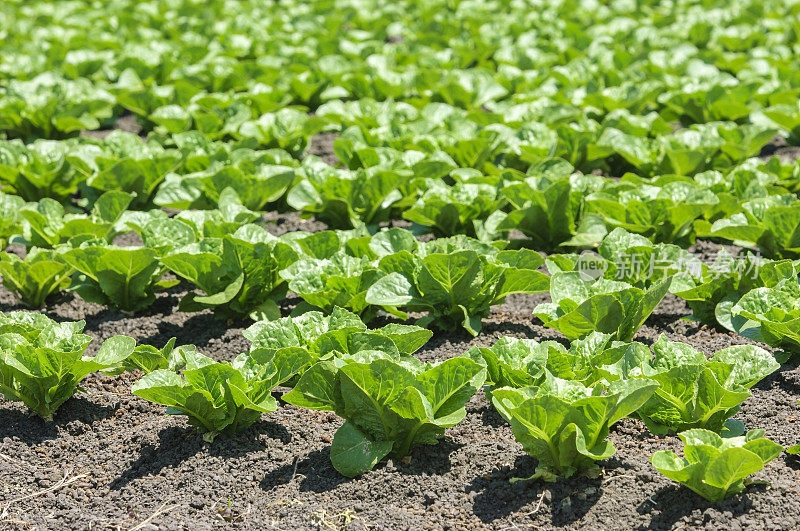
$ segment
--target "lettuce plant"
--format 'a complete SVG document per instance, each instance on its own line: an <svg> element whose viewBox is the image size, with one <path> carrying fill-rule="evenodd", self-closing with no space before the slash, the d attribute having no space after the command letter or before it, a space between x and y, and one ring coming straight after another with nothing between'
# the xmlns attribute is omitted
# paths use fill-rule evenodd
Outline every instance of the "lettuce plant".
<svg viewBox="0 0 800 531"><path fill-rule="evenodd" d="M275 351L289 349L302 350L307 357L315 362L328 360L334 357L352 356L359 352L367 350L379 350L394 358L409 357L426 343L433 335L431 331L413 325L389 324L383 327L370 330L358 316L340 307L335 307L330 315L325 315L319 312L311 311L292 317L281 318L273 321L258 321L242 332L244 337L252 342L251 350ZM294 379L283 384L290 388L296 383ZM297 372L298 377L306 371L307 367Z"/></svg>
<svg viewBox="0 0 800 531"><path fill-rule="evenodd" d="M63 203L85 178L73 169L68 161L69 145L64 142L39 139L25 146L20 140L0 141L0 181L13 189L14 193L27 201L38 201L46 197Z"/></svg>
<svg viewBox="0 0 800 531"><path fill-rule="evenodd" d="M550 293L552 302L538 304L533 313L543 321L546 326L557 329L569 339L582 338L594 331L611 334L620 341L630 341L638 330L664 297L669 287L671 278L667 277L657 281L645 290L624 282L605 279L593 280L585 277L578 271L554 273L550 280Z"/></svg>
<svg viewBox="0 0 800 531"><path fill-rule="evenodd" d="M445 330L462 327L475 336L481 329L481 319L489 314L491 305L502 303L505 296L515 293L537 293L547 290L548 276L537 270L544 260L540 254L530 250L503 250L461 237L437 240L426 244L405 244L408 248L383 256L377 265L385 275L369 287L365 299L367 303L402 309L413 312L427 312L417 323L422 326L432 325Z"/></svg>
<svg viewBox="0 0 800 531"><path fill-rule="evenodd" d="M34 248L22 259L15 254L3 252L0 256L0 275L2 275L4 287L19 295L21 301L31 308L38 308L42 307L47 297L69 285L69 278L73 271L72 267L62 260L56 251Z"/></svg>
<svg viewBox="0 0 800 531"><path fill-rule="evenodd" d="M286 293L287 285L278 274L298 259L297 254L291 246L269 235L259 227L245 224L233 234L218 238L205 238L193 243L174 248L159 260L171 272L191 283L205 293L190 292L180 301L179 310L188 312L199 311L205 308L212 308L221 315L261 317L266 316L277 318L280 314L277 303Z"/></svg>
<svg viewBox="0 0 800 531"><path fill-rule="evenodd" d="M711 431L702 429L691 429L678 434L684 445L683 458L668 450L657 451L651 458L651 463L664 476L687 487L709 501L716 502L746 490L749 476L763 469L765 465L777 457L783 450L782 446L764 437L764 429L754 429L741 436L724 438Z"/></svg>
<svg viewBox="0 0 800 531"><path fill-rule="evenodd" d="M634 176L626 175L621 181L607 184L602 190L594 192L586 196L586 212L601 215L608 225L623 228L631 232L641 234L654 241L663 243L682 242L694 242L693 221L702 216L704 212L718 203L716 195L687 179L663 177L654 181L642 179Z"/></svg>
<svg viewBox="0 0 800 531"><path fill-rule="evenodd" d="M220 196L226 188L231 187L243 201L245 206L252 210L266 210L268 205L282 198L295 180L295 169L277 162L288 162L268 151L256 151L239 149L226 156L228 160L216 161L200 171L183 175L169 174L155 195L154 202L160 206L174 208L213 208L220 200Z"/></svg>
<svg viewBox="0 0 800 531"><path fill-rule="evenodd" d="M675 245L662 243L654 244L643 236L629 232L621 228L616 228L605 236L597 249L597 253L588 252L550 255L546 260L548 271L552 274L568 271L582 272L584 277L624 281L636 287L644 289L665 278L680 272L695 272L702 268L701 262L689 252Z"/></svg>
<svg viewBox="0 0 800 531"><path fill-rule="evenodd" d="M592 332L586 338L572 341L568 349L556 341L547 341L539 343L534 340L503 337L490 347L472 347L466 355L487 365L487 391L502 387L522 388L540 385L548 375L581 383L588 387L600 382L606 383L627 377L631 367L640 365L651 356L649 349L642 344L613 342L610 334Z"/></svg>
<svg viewBox="0 0 800 531"><path fill-rule="evenodd" d="M158 188L170 172L177 171L183 163L180 153L173 149L168 149L154 138L144 140L136 134L120 131L113 131L101 141L76 145L67 155L67 159L78 172L86 177L86 185L81 187L82 195L90 205L95 197L107 191L123 191L133 196L133 204L137 209L152 206L152 199Z"/></svg>
<svg viewBox="0 0 800 531"><path fill-rule="evenodd" d="M501 194L512 208L505 218L498 224L497 229L503 231L516 229L532 240L534 248L548 250L555 249L576 237L575 244L581 243L580 238L588 238L590 233L594 233L596 239L601 239L606 230L602 223L590 230L581 226L581 215L583 208L583 199L588 189L595 185L586 177L578 175L570 176L572 167L566 163L566 168L550 167L545 177L529 177L523 182L510 184L501 189ZM586 233L579 237L577 233Z"/></svg>
<svg viewBox="0 0 800 531"><path fill-rule="evenodd" d="M789 355L800 352L800 285L793 274L792 278L781 280L773 287L756 288L746 293L734 304L730 307L730 329L748 338L766 343L771 346L785 349ZM727 319L724 324L728 324Z"/></svg>
<svg viewBox="0 0 800 531"><path fill-rule="evenodd" d="M652 433L663 434L670 430L679 431L692 428L705 428L715 431L736 432L741 429L740 423L730 420L744 400L750 396L749 389L779 367L773 356L759 347L747 345L732 346L718 352L709 360L700 352L686 344L669 341L662 335L651 349L640 343L612 342L612 335L595 332L580 340L573 341L568 349L553 341L538 343L532 340L502 338L490 348L472 348L467 355L487 365L487 391L501 387L520 388L540 385L547 377L552 376L590 386L621 380L644 378L658 382L660 387L634 414L643 419Z"/></svg>
<svg viewBox="0 0 800 531"><path fill-rule="evenodd" d="M229 187L233 188L243 201L245 206L252 210L265 210L269 204L276 202L284 196L295 180L295 169L287 166L259 164L257 160L241 162L238 167L226 167L200 180L204 194L212 202L219 203L221 194Z"/></svg>
<svg viewBox="0 0 800 531"><path fill-rule="evenodd" d="M106 340L95 358L109 367L101 372L110 375L117 375L126 372L141 371L146 374L160 369L179 370L186 366L187 360L196 355L194 345L175 346L176 338L172 338L160 349L147 344L137 345L136 340L130 337L119 335Z"/></svg>
<svg viewBox="0 0 800 531"><path fill-rule="evenodd" d="M318 116L323 116L334 122L341 123L348 126L355 125L370 128L389 125L395 123L405 122L419 117L419 113L413 105L399 101L377 101L373 98L365 97L351 101L344 101L336 99L325 102L315 111Z"/></svg>
<svg viewBox="0 0 800 531"><path fill-rule="evenodd" d="M764 146L768 144L775 136L778 131L774 128L756 124L738 124L734 122L723 122L716 128L717 132L724 142L720 147L721 154L715 157L717 166L727 163L731 164L739 162L749 158L758 156ZM728 159L723 161L723 155Z"/></svg>
<svg viewBox="0 0 800 531"><path fill-rule="evenodd" d="M154 251L159 259L168 254L175 248L195 243L200 239L195 228L192 224L176 217L171 218L166 216L156 215L144 219L134 220L130 218L126 220L128 226L134 229L141 238L145 247Z"/></svg>
<svg viewBox="0 0 800 531"><path fill-rule="evenodd" d="M283 396L284 401L294 405L311 409L333 411L346 421L336 433L331 448L331 462L342 475L353 477L371 470L377 463L389 455L400 458L408 455L414 446L421 444L435 444L446 428L458 424L466 415L464 405L483 384L485 370L479 363L464 357L453 358L434 365L422 363L411 357L396 357L380 351L362 351L353 356L345 356L317 363L304 373L292 391Z"/></svg>
<svg viewBox="0 0 800 531"><path fill-rule="evenodd" d="M710 360L702 353L687 344L672 342L661 336L652 347L654 356L628 368L624 377L645 377L656 381L661 385L649 400L637 411L637 415L645 422L652 433L663 434L671 429L677 432L693 428L705 428L719 433L724 429L733 434L742 430L741 423L729 420L739 409L740 404L751 395L748 389L779 368L774 356L763 349L750 345L733 345L715 353Z"/></svg>
<svg viewBox="0 0 800 531"><path fill-rule="evenodd" d="M670 289L674 294L686 300L692 312L692 318L707 324L720 325L732 330L731 315L731 308L747 292L756 288L774 288L781 280L795 278L799 272L793 262L789 260L770 261L759 258L750 253L735 259L725 249L721 249L711 266L703 265L697 276L687 272L677 273L673 279Z"/></svg>
<svg viewBox="0 0 800 531"><path fill-rule="evenodd" d="M309 354L301 349L286 349L274 351L256 350L238 356L232 363L219 363L189 348L183 351L182 370L178 371L178 366L153 370L133 385L132 393L149 401L167 406L167 414L187 416L189 424L198 428L207 442L212 442L219 432L233 433L247 428L259 419L262 413L267 413L277 410L278 403L271 393L272 389L293 377L300 370L312 363L313 359Z"/></svg>
<svg viewBox="0 0 800 531"><path fill-rule="evenodd" d="M287 202L289 206L310 216L312 214L332 228L345 229L356 227L362 224L373 225L390 220L394 205L406 196L401 190L408 187L412 179L411 171L398 169L361 169L354 171L335 169L320 162L313 165L307 163L302 172L303 176L294 186L287 195Z"/></svg>
<svg viewBox="0 0 800 531"><path fill-rule="evenodd" d="M414 205L403 213L403 218L430 229L436 236L453 236L457 234L464 234L476 238L482 223L501 207L502 200L497 197L497 188L489 184L479 183L457 183L452 187L439 180L429 180L426 189Z"/></svg>
<svg viewBox="0 0 800 531"><path fill-rule="evenodd" d="M713 161L719 154L726 142L718 133L715 127L702 123L698 123L689 128L681 129L670 134L661 136L656 139L655 147L658 151L656 173L667 175L690 176L714 166Z"/></svg>
<svg viewBox="0 0 800 531"><path fill-rule="evenodd" d="M239 229L247 225L242 231L255 237L259 235L260 228L248 225L259 219L261 215L244 207L237 194L232 188L226 188L220 195L217 208L210 210L184 210L172 217L168 217L165 212L156 209L148 212L127 213L122 221L140 235L146 247L154 249L160 257L168 254L175 248L190 244L196 243L205 238L219 238L236 233Z"/></svg>
<svg viewBox="0 0 800 531"><path fill-rule="evenodd" d="M113 167L117 162L130 159L137 160L158 159L166 155L175 156L176 151L165 148L162 142L155 138L144 139L137 134L120 130L114 130L102 139L82 139L77 143L73 145L67 154L67 160L73 168L88 179L100 173L105 169ZM140 175L132 175L131 178L144 177ZM85 195L87 191L85 188L80 191ZM137 190L126 190L132 194Z"/></svg>
<svg viewBox="0 0 800 531"><path fill-rule="evenodd" d="M694 176L693 181L716 195L719 201L717 205L705 211L702 217L694 222L696 232L700 237L710 237L711 228L713 223L721 219L728 218L743 211L742 204L757 199L766 197L773 194L785 193L785 189L776 186L782 173L779 162L758 165L751 161L747 161L723 173L715 170L703 172ZM787 188L791 186L787 181Z"/></svg>
<svg viewBox="0 0 800 531"><path fill-rule="evenodd" d="M362 317L367 323L377 315L378 306L367 302L366 297L369 288L384 274L373 266L368 258L357 258L341 252L325 259L304 258L292 264L281 272L281 277L287 280L289 289L300 296L312 308L318 308L328 314L337 306L347 309Z"/></svg>
<svg viewBox="0 0 800 531"><path fill-rule="evenodd" d="M117 191L110 191L99 197L95 203L89 215L72 213L66 213L64 208L60 203L48 198L43 199L36 203L28 204L19 211L24 221L22 235L13 239L12 243L19 243L28 247L53 248L74 238L79 240L100 239L110 243L116 233L115 225L126 210L132 198L129 194Z"/></svg>
<svg viewBox="0 0 800 531"><path fill-rule="evenodd" d="M607 459L615 453L615 445L606 439L611 426L619 420L632 414L649 399L658 386L656 382L644 379L618 380L606 386L602 385L587 387L577 381L565 380L548 375L540 385L518 389L506 387L496 389L491 392L492 402L497 410L511 425L516 440L522 444L524 450L539 461L534 474L529 479L542 479L553 482L558 476L569 477L579 472L588 472L597 468L595 461Z"/></svg>
<svg viewBox="0 0 800 531"><path fill-rule="evenodd" d="M164 131L174 134L180 133L186 131L192 124L192 119L187 109L179 105L172 104L158 107L151 112L146 118L161 127Z"/></svg>
<svg viewBox="0 0 800 531"><path fill-rule="evenodd" d="M762 111L765 116L771 121L776 124L788 133L789 141L794 145L800 145L800 107L797 103L791 104L782 103L767 108Z"/></svg>
<svg viewBox="0 0 800 531"><path fill-rule="evenodd" d="M0 392L9 400L22 402L45 420L52 420L54 412L79 389L80 381L91 373L112 367L110 363L103 361L103 356L90 357L83 354L93 338L82 333L84 321L58 323L41 314L29 312L12 312L0 316Z"/></svg>
<svg viewBox="0 0 800 531"><path fill-rule="evenodd" d="M258 321L241 333L252 342L251 351L258 350L266 352L272 352L289 350L301 352L305 358L316 362L347 356L355 356L358 352L379 350L392 358L409 358L429 340L433 334L430 330L411 325L392 324L369 330L357 315L337 306L330 315L312 311L292 317L286 317L272 321ZM293 378L282 385L286 387L293 387L311 364L298 370Z"/></svg>
<svg viewBox="0 0 800 531"><path fill-rule="evenodd" d="M25 203L20 197L0 192L0 248L4 249L7 245L9 238L22 232L20 211Z"/></svg>
<svg viewBox="0 0 800 531"><path fill-rule="evenodd" d="M486 383L487 397L491 399L489 392L494 389L503 387L518 388L534 386L540 384L545 377L545 373L550 348L556 348L549 342L539 343L531 339L523 339L508 337L502 337L490 347L473 347L467 352L467 356L485 365L487 370Z"/></svg>
<svg viewBox="0 0 800 531"><path fill-rule="evenodd" d="M390 229L377 234L373 238L363 225L357 229L349 230L327 230L310 233L302 231L289 232L280 238L290 245L298 254L301 259L329 259L342 254L353 257L374 259L377 255L372 249L372 240L383 238L382 234L389 233L394 234L400 232L413 240L414 238L409 232L403 229Z"/></svg>
<svg viewBox="0 0 800 531"><path fill-rule="evenodd" d="M711 225L709 236L723 238L747 247L756 247L768 258L800 258L800 231L796 230L800 222L800 205L795 195L787 194L754 199L741 204L742 211L728 218L719 219Z"/></svg>
<svg viewBox="0 0 800 531"><path fill-rule="evenodd" d="M184 210L177 214L173 219L183 222L191 226L198 240L204 237L212 237L221 238L227 235L235 233L242 226L255 222L260 219L260 214L245 207L236 191L231 187L225 187L216 198L216 208L205 210Z"/></svg>
<svg viewBox="0 0 800 531"><path fill-rule="evenodd" d="M353 354L364 349L377 350L378 345L387 352L392 352L399 356L409 356L421 348L434 334L430 331L417 326L391 323L380 328L370 329L357 315L339 307L335 307L330 315L313 311L304 313L297 316L277 319L258 321L243 331L243 336L253 343L251 349L273 350L296 347L306 349L322 359L327 359L335 353L344 354Z"/></svg>
<svg viewBox="0 0 800 531"><path fill-rule="evenodd" d="M48 138L57 138L84 129L94 130L100 128L100 121L111 116L115 101L111 94L95 85L87 79L69 80L56 73L46 72L27 80L9 80L0 91L3 101L0 113L4 130L11 136L26 138L33 135Z"/></svg>
<svg viewBox="0 0 800 531"><path fill-rule="evenodd" d="M155 299L155 291L174 285L176 280L161 282L164 270L158 261L154 250L141 247L118 247L105 245L100 242L88 241L77 247L63 250L60 254L61 259L77 271L69 290L74 291L84 300L114 307L126 312L138 312L150 306Z"/></svg>
<svg viewBox="0 0 800 531"><path fill-rule="evenodd" d="M253 114L257 114L260 106L251 106L247 104L247 97L240 94L229 94L219 93L207 94L202 92L193 96L186 109L191 117L194 128L211 138L218 139L227 138L238 130L242 123L251 118ZM279 92L276 90L276 99L280 100Z"/></svg>
<svg viewBox="0 0 800 531"><path fill-rule="evenodd" d="M97 168L93 174L87 181L88 185L102 192L115 190L130 193L133 197L134 205L139 208L150 206L158 188L168 173L176 169L180 161L177 153L162 150L161 152L141 154L141 158L134 156L115 158L96 157L95 162Z"/></svg>
<svg viewBox="0 0 800 531"><path fill-rule="evenodd" d="M258 119L245 121L233 136L240 138L252 138L261 145L268 148L278 148L283 149L297 156L301 155L306 151L310 137L323 130L327 122L323 117L310 116L305 112L287 107L274 112L263 113Z"/></svg>

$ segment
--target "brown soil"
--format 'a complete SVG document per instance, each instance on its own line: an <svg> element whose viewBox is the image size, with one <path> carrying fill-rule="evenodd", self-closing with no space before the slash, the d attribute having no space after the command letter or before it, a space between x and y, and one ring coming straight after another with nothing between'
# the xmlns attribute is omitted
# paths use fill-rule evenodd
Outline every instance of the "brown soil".
<svg viewBox="0 0 800 531"><path fill-rule="evenodd" d="M281 236L286 233L296 231L317 232L328 228L326 224L312 218L308 219L301 218L299 212L289 212L285 213L269 212L262 216L267 231L276 236Z"/></svg>
<svg viewBox="0 0 800 531"><path fill-rule="evenodd" d="M791 163L800 158L800 147L788 145L785 138L777 134L768 144L763 147L759 155L762 160L767 160L774 156L778 156L783 164Z"/></svg>
<svg viewBox="0 0 800 531"><path fill-rule="evenodd" d="M112 128L108 129L92 130L83 130L80 132L80 136L95 138L101 140L105 139L112 131L119 130L136 134L141 135L143 129L138 122L137 117L133 114L127 114L117 119Z"/></svg>
<svg viewBox="0 0 800 531"><path fill-rule="evenodd" d="M800 525L800 462L785 453L755 477L772 485L752 485L744 493L714 505L659 475L648 462L654 450L679 448L677 437L652 437L639 421L625 420L613 429L611 438L619 451L602 465L604 474L595 480L578 477L552 483L528 482L509 484L510 477L530 475L536 462L521 451L509 428L480 392L468 403L466 421L451 429L438 445L415 448L410 462L389 462L354 480L341 477L329 461L330 442L341 421L332 414L284 406L241 434L219 437L210 446L181 417L165 417L163 408L132 396L128 390L137 377L92 375L85 382L85 390L66 402L51 424L30 416L18 403L0 402L0 520L8 526L28 524L41 529L131 528L147 520L146 529L193 529L236 525L241 528L310 529L340 528L357 529L523 529L542 528L595 529L746 528L791 529ZM228 360L249 347L241 332L248 322L222 322L208 312L185 314L175 311L185 285L163 293L146 313L132 317L62 294L49 304L45 313L56 319L86 319L86 332L99 340L123 333L159 347L173 335L218 360ZM504 335L557 340L561 334L543 327L529 312L548 296L513 296L494 310L479 337L472 338L464 332L437 333L418 355L427 361L459 355L473 345L490 345ZM764 427L770 437L785 446L799 442L800 426L796 396L800 387L800 370L794 363L757 385L737 416L748 428ZM683 301L669 296L640 331L636 339L649 343L662 333L708 352L749 340L680 319L689 312ZM18 308L11 293L0 289L0 309L7 311ZM287 313L298 300L289 299L283 308Z"/></svg>
<svg viewBox="0 0 800 531"><path fill-rule="evenodd" d="M307 155L315 155L321 158L326 163L332 166L337 166L340 162L339 158L334 152L334 142L338 135L337 133L329 132L324 132L311 137Z"/></svg>

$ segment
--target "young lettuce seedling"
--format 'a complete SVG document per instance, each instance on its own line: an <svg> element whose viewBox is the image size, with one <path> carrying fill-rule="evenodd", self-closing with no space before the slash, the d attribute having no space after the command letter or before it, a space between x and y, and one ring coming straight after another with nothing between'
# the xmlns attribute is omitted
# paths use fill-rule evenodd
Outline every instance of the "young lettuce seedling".
<svg viewBox="0 0 800 531"><path fill-rule="evenodd" d="M60 255L65 262L79 272L69 289L76 292L85 300L116 307L123 311L132 312L140 311L150 306L155 299L155 291L177 284L176 280L161 282L164 271L157 259L155 251L142 247L117 247L93 241L88 241L78 247L64 250Z"/></svg>
<svg viewBox="0 0 800 531"><path fill-rule="evenodd" d="M578 271L556 272L550 279L550 291L552 302L538 304L533 313L543 321L546 326L557 329L569 339L576 339L584 337L594 331L611 334L617 339L623 341L630 341L644 322L655 309L666 294L671 282L671 277L662 278L646 289L635 287L625 282L605 279L593 280L586 278Z"/></svg>
<svg viewBox="0 0 800 531"><path fill-rule="evenodd" d="M525 249L500 251L495 247L464 237L454 237L421 244L383 256L377 265L385 275L368 288L365 299L367 303L415 312L427 312L426 316L418 320L420 326L432 325L445 331L462 327L474 336L480 331L482 318L488 315L491 306L502 302L507 295L518 293L535 293L546 291L549 281L548 276L537 270L545 261L538 252Z"/></svg>
<svg viewBox="0 0 800 531"><path fill-rule="evenodd" d="M92 340L90 336L80 333L84 326L84 321L58 323L41 314L30 312L11 312L0 316L0 390L7 399L22 402L44 419L51 420L56 410L79 389L80 381L92 372L114 369L119 365L120 360L134 351L135 341L130 337L116 336L104 342L96 356L91 358L83 354Z"/></svg>
<svg viewBox="0 0 800 531"><path fill-rule="evenodd" d="M317 363L304 373L293 390L282 397L290 404L311 409L333 411L346 421L336 433L331 448L331 463L343 476L354 477L370 470L386 456L403 457L408 455L413 447L420 444L435 444L446 428L458 424L466 415L465 404L482 385L485 377L485 369L481 364L464 357L453 358L435 365L423 364L414 358L403 356L392 357L383 352L364 350L356 354Z"/></svg>
<svg viewBox="0 0 800 531"><path fill-rule="evenodd" d="M219 432L233 433L247 428L259 419L262 413L268 413L277 409L278 403L271 393L272 389L294 377L298 372L313 363L314 357L301 348L288 348L275 351L260 349L239 356L231 363L219 363L190 349L183 350L181 364L174 363L168 368L159 368L147 374L132 387L133 394L152 402L167 406L167 414L187 415L189 424L198 428L203 434L203 439L211 443Z"/></svg>
<svg viewBox="0 0 800 531"><path fill-rule="evenodd" d="M795 275L780 281L773 287L763 287L754 289L746 293L734 304L725 308L729 320L724 321L728 328L744 336L786 350L786 358L800 352L800 286Z"/></svg>
<svg viewBox="0 0 800 531"><path fill-rule="evenodd" d="M715 502L743 491L748 484L748 477L764 468L765 465L777 457L783 450L782 446L765 438L763 429L750 430L743 436L724 438L711 431L703 429L691 429L678 434L684 444L683 459L670 450L657 451L651 458L652 465L664 476L685 486L710 501Z"/></svg>
<svg viewBox="0 0 800 531"><path fill-rule="evenodd" d="M192 283L205 294L191 292L182 299L178 309L182 311L199 311L205 308L212 308L221 315L250 316L255 319L280 317L280 312L277 303L287 292L287 284L278 274L297 260L297 253L288 244L269 235L262 229L254 225L244 225L231 235L220 238L208 238L173 249L160 259L161 263L178 276Z"/></svg>
<svg viewBox="0 0 800 531"><path fill-rule="evenodd" d="M717 432L724 430L737 435L743 432L741 424L730 419L739 409L740 404L750 396L749 389L759 381L780 367L773 355L761 348L751 345L735 345L719 351L709 361L703 354L687 344L672 342L661 336L653 347L654 358L631 372L659 382L660 386L651 398L637 411L637 415L646 423L651 432L664 435L668 430L681 431L693 428L704 428Z"/></svg>
<svg viewBox="0 0 800 531"><path fill-rule="evenodd" d="M523 445L523 449L538 460L538 465L533 475L527 479L542 479L553 482L559 476L569 477L579 472L590 472L598 468L594 461L610 458L616 451L612 442L606 440L611 426L621 419L630 415L649 399L658 387L658 383L648 379L619 380L607 385L598 384L589 388L579 382L557 378L548 373L540 386L517 389L505 387L491 391L492 402L499 412L511 425L515 438Z"/></svg>
<svg viewBox="0 0 800 531"><path fill-rule="evenodd" d="M0 275L2 275L4 287L18 294L23 303L32 308L39 308L43 306L46 298L52 294L66 287L69 283L69 278L73 271L72 267L59 258L59 253L51 250L32 248L23 260L11 253L1 252L0 257Z"/></svg>

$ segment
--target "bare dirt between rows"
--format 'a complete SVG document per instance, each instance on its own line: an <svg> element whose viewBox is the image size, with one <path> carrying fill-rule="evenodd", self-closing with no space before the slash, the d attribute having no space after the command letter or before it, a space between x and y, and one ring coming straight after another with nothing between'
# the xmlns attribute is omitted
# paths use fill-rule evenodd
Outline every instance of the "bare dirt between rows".
<svg viewBox="0 0 800 531"><path fill-rule="evenodd" d="M130 395L130 387L139 375L92 376L85 381L85 390L66 402L50 425L32 416L18 403L0 402L0 526L51 529L129 529L145 522L141 529L200 529L216 527L295 529L524 529L541 528L592 529L747 528L788 529L800 526L800 462L784 453L756 477L772 485L751 485L745 493L714 505L659 475L648 462L653 451L679 448L676 437L653 438L639 421L624 420L611 431L617 454L602 464L604 475L595 479L577 477L552 483L530 482L509 484L509 478L531 474L536 461L524 454L507 426L480 392L468 403L466 421L451 429L438 445L415 448L409 463L391 461L356 479L345 479L334 470L329 459L330 442L341 422L333 413L309 411L286 405L241 434L220 437L210 446L180 417L165 417L163 408ZM187 287L181 285L161 295L148 311L134 318L65 294L55 298L45 312L58 320L86 320L86 332L99 340L123 333L158 347L175 335L180 343L193 343L216 360L229 360L249 346L240 331L249 323L217 321L209 312L186 314L177 312L177 304ZM477 339L462 333L437 333L418 355L425 360L443 359L464 353L471 345L488 346L504 335L542 339L560 339L559 333L541 326L529 312L548 295L513 296L494 310ZM800 385L800 368L791 363L758 385L737 416L748 427L762 427L776 441L787 446L800 441L800 425L796 399ZM636 337L649 344L664 332L672 340L683 340L709 353L747 339L681 319L689 310L682 301L669 295ZM272 214L270 230L279 233L296 224L318 226L287 215ZM19 309L10 292L0 289L0 310ZM694 247L702 255L717 247L711 243ZM283 309L287 314L298 299L289 297Z"/></svg>
<svg viewBox="0 0 800 531"><path fill-rule="evenodd" d="M759 158L763 160L768 160L773 157L779 157L782 164L790 164L799 159L800 159L800 147L789 145L784 137L776 135L768 144L764 146L759 154Z"/></svg>

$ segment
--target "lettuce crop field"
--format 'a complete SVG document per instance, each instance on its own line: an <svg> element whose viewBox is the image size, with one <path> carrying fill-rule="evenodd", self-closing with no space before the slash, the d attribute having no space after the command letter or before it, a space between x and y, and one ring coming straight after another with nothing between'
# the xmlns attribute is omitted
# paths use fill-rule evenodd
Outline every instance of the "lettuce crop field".
<svg viewBox="0 0 800 531"><path fill-rule="evenodd" d="M678 529L796 529L800 521L800 0L107 0L3 0L0 9L0 529Z"/></svg>

